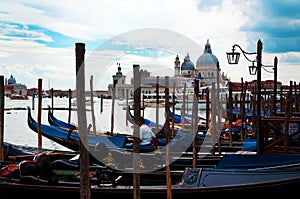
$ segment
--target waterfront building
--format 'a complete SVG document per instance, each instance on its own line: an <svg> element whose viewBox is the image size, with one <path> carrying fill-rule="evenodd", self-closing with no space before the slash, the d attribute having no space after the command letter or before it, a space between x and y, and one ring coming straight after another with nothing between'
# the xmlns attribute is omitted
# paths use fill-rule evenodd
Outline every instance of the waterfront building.
<svg viewBox="0 0 300 199"><path fill-rule="evenodd" d="M175 57L174 66L174 76L169 77L169 84L170 92L182 93L185 85L186 89L186 93L193 94L194 84L195 79L198 79L200 87L211 87L213 83L217 83L217 73L219 73L219 82L222 87L226 87L229 79L223 72L221 75L221 67L217 68L218 61L217 57L212 53L211 46L208 39L203 52L198 58L195 66L190 57L189 53L188 51L182 62L182 64L178 55ZM113 74L113 80L114 84L108 84L108 95L112 96L112 89L115 85L115 98L126 98L127 91L129 99L133 97L133 77L131 80L131 84L126 84L125 81L126 77L122 74L120 65L118 65L118 70L114 76ZM157 76L151 76L151 73L149 71L141 69L141 94L144 95L156 93L156 88ZM165 89L165 77L159 75L159 93L163 94Z"/></svg>
<svg viewBox="0 0 300 199"><path fill-rule="evenodd" d="M113 75L113 84L109 84L108 87L108 96L112 96L113 89L115 89L115 98L120 99L124 99L127 97L127 93L128 94L128 98L130 98L129 96L133 96L133 86L125 83L126 79L126 76L122 74L120 63L117 63L118 67L118 69L115 75Z"/></svg>
<svg viewBox="0 0 300 199"><path fill-rule="evenodd" d="M15 77L14 78L12 74L11 75L8 79L6 78L5 77L4 90L4 94L7 96L11 96L9 95L16 94L26 96L27 96L27 86L23 84L19 83L17 83Z"/></svg>

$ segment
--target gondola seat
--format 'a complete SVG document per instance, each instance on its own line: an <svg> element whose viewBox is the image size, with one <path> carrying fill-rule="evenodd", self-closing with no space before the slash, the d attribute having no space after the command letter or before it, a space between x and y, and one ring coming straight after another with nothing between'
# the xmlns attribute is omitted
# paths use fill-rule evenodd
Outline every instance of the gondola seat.
<svg viewBox="0 0 300 199"><path fill-rule="evenodd" d="M42 153L37 155L32 159L34 160L24 160L19 163L19 170L21 182L25 183L34 184L44 184L48 183L51 178L53 174L53 173L48 155L46 153Z"/></svg>

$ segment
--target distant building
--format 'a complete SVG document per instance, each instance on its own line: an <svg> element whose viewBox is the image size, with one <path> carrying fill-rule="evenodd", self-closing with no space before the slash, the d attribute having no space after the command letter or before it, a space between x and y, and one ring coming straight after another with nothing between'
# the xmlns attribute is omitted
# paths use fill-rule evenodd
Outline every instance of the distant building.
<svg viewBox="0 0 300 199"><path fill-rule="evenodd" d="M133 90L133 86L128 84L125 84L126 76L122 74L121 67L119 63L118 64L118 70L114 76L113 74L113 84L109 84L108 87L108 96L112 97L113 86L115 89L115 98L122 99L126 99L127 94L128 92L128 97L131 96L132 96Z"/></svg>
<svg viewBox="0 0 300 199"><path fill-rule="evenodd" d="M4 92L6 96L10 96L12 94L26 95L27 97L27 86L23 84L17 83L15 78L14 78L12 74L11 75L9 79L5 78Z"/></svg>
<svg viewBox="0 0 300 199"><path fill-rule="evenodd" d="M178 93L182 92L185 85L189 91L186 92L193 92L194 82L195 79L198 79L200 87L211 86L212 84L217 82L217 75L219 72L219 81L222 86L227 86L229 79L224 73L220 74L221 72L221 68L216 66L219 64L216 56L212 52L209 41L208 39L204 49L203 54L197 59L196 68L194 64L190 59L189 52L185 57L181 65L181 63L178 54L175 58L174 65L174 76L169 78L169 84L170 92L173 92L175 88ZM119 65L117 74L113 75L113 80L115 84L115 98L125 98L128 91L129 98L133 97L133 77L131 80L131 84L125 84L125 80L126 76L122 75L121 69L120 65ZM141 94L150 94L156 92L156 87L157 77L153 76L146 70L141 69ZM159 89L159 93L164 93L165 77L160 76L158 81L160 86ZM113 84L109 84L108 89L108 95L111 96L112 92Z"/></svg>

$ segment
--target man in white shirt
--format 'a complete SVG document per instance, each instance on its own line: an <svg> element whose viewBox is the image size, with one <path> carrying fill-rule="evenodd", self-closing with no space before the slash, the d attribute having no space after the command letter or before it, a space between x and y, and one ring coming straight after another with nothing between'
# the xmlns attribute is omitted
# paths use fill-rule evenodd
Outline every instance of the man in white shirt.
<svg viewBox="0 0 300 199"><path fill-rule="evenodd" d="M141 142L140 145L154 145L154 142L156 138L156 136L152 131L145 123L145 120L142 116L140 119L140 138Z"/></svg>

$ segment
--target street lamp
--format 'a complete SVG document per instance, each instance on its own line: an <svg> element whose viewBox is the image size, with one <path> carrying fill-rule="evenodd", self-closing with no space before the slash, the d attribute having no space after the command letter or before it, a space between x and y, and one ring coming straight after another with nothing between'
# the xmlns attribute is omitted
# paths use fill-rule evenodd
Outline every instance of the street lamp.
<svg viewBox="0 0 300 199"><path fill-rule="evenodd" d="M253 69L255 69L254 63L256 62L257 64L256 68L257 80L257 110L256 108L257 124L256 132L257 140L256 149L258 154L263 153L263 140L264 136L261 132L261 78L262 58L262 48L263 48L261 40L258 40L257 45L257 50L256 52L252 52L250 53L243 50L239 45L235 44L233 45L232 52L225 53L227 54L228 63L231 64L238 64L240 53L239 53L235 51L235 47L238 47L241 51L245 58L250 62L252 62L251 70L253 73ZM252 60L248 58L248 55L254 55L255 54L257 59L253 60ZM250 71L250 66L249 68L249 73Z"/></svg>
<svg viewBox="0 0 300 199"><path fill-rule="evenodd" d="M254 64L254 63L253 61L251 66L249 66L249 74L252 75L256 75L257 69L257 68Z"/></svg>

